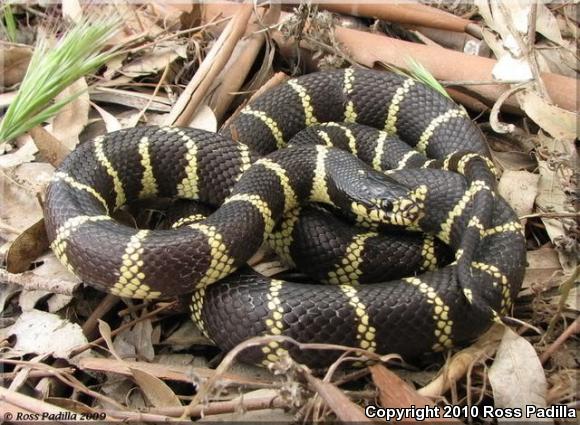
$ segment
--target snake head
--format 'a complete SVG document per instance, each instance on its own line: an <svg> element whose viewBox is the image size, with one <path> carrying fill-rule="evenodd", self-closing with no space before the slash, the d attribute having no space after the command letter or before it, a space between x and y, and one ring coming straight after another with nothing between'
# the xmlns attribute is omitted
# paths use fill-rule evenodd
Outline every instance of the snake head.
<svg viewBox="0 0 580 425"><path fill-rule="evenodd" d="M426 186L422 185L414 188L410 188L385 175L372 173L367 175L363 186L364 190L358 193L356 199L351 204L351 209L355 215L371 222L387 224L403 227L417 227L418 221L424 216L425 200L427 192Z"/></svg>

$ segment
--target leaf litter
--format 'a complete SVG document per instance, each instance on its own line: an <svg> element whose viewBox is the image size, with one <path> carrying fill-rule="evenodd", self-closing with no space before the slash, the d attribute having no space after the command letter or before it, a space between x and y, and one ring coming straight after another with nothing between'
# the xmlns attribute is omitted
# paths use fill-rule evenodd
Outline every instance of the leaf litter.
<svg viewBox="0 0 580 425"><path fill-rule="evenodd" d="M120 50L102 68L70 85L54 101L82 92L54 116L3 147L0 156L0 284L2 350L4 412L17 407L27 412L92 411L117 420L154 421L185 418L207 421L259 421L289 423L317 421L367 422L363 409L369 404L403 408L413 406L476 406L515 407L564 405L578 410L579 321L578 316L578 215L574 197L577 193L577 110L570 107L570 89L578 71L573 45L578 29L576 2L544 3L477 0L469 5L438 1L414 5L369 5L370 11L358 10L322 11L315 5L251 7L217 4L135 4L99 5L108 13L122 16L121 28L108 43ZM286 356L268 370L238 363L235 356L245 347L267 343L278 337L262 337L247 341L229 353L222 353L198 332L187 316L186 300L147 302L122 300L81 285L46 248L41 209L43 192L57 164L79 143L104 132L138 125L176 123L215 131L250 97L296 73L353 64L406 68L409 64L365 41L371 39L389 44L393 53L404 47L399 56L413 59L448 87L461 87L462 95L450 89L449 94L471 111L490 141L493 156L502 173L498 188L525 223L529 258L524 283L507 325L495 325L470 346L432 359L429 364L409 365L392 355L379 356L359 349L321 345L316 348L344 350L344 357L325 371L310 370ZM34 48L32 41L48 17L53 22L80 22L90 7L74 0L61 5L41 4L11 6L20 43L0 42L0 54L3 78L0 85L1 108L13 102ZM446 49L428 57L430 47L439 49L423 26L459 24L490 46L492 58ZM285 270L275 258L265 253L255 256L252 265L267 275ZM457 64L456 78L438 65L459 52L464 56ZM25 384L35 386L39 397L33 398L20 392ZM360 359L371 359L375 364L352 369L351 364ZM412 25L402 19L412 7L415 21ZM487 423L481 417L457 422ZM412 33L429 44L422 47Z"/></svg>

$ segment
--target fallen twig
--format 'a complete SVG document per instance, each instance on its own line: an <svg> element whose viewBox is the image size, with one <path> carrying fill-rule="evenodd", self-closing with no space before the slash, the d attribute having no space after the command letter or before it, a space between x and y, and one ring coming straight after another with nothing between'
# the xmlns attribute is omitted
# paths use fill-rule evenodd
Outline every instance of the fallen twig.
<svg viewBox="0 0 580 425"><path fill-rule="evenodd" d="M80 283L67 281L59 279L48 279L37 275L30 271L17 274L10 273L0 267L0 282L20 285L25 289L30 291L37 290L41 290L53 293L72 296L75 290Z"/></svg>
<svg viewBox="0 0 580 425"><path fill-rule="evenodd" d="M578 317L572 324L568 326L560 336L544 351L540 357L541 364L544 364L560 347L568 338L575 334L580 333L580 317Z"/></svg>

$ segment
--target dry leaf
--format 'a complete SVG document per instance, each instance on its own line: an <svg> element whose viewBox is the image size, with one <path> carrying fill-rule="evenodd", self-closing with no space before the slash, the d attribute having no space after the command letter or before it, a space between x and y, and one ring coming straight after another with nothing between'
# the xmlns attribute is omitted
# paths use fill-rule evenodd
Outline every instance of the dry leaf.
<svg viewBox="0 0 580 425"><path fill-rule="evenodd" d="M171 103L167 97L159 96L152 96L152 93L142 93L133 91L109 88L101 86L102 87L95 87L93 91L90 94L91 100L118 104L131 107L140 110L146 107L149 111L168 112L172 110Z"/></svg>
<svg viewBox="0 0 580 425"><path fill-rule="evenodd" d="M49 130L54 136L64 144L69 151L73 149L79 142L78 137L87 124L90 110L89 97L87 83L83 77L68 87L60 93L55 100L61 100L76 94L80 92L81 94L62 108L55 117Z"/></svg>
<svg viewBox="0 0 580 425"><path fill-rule="evenodd" d="M82 18L83 12L82 8L80 4L79 0L62 0L62 11L63 17L75 23L79 23Z"/></svg>
<svg viewBox="0 0 580 425"><path fill-rule="evenodd" d="M115 350L114 345L112 341L111 329L109 325L104 321L98 318L98 326L99 332L101 336L105 342L108 348L111 353L117 360L122 362L122 360L119 356Z"/></svg>
<svg viewBox="0 0 580 425"><path fill-rule="evenodd" d="M545 286L550 280L555 273L561 271L561 266L559 260L558 254L554 248L547 247L543 247L537 250L527 252L528 267L526 268L524 280L522 285L522 289L529 288L533 285L538 284Z"/></svg>
<svg viewBox="0 0 580 425"><path fill-rule="evenodd" d="M179 58L187 58L187 47L185 43L179 44L175 42L161 42L157 44L135 60L123 66L119 71L125 75L133 78L145 75L154 74L162 70L167 66Z"/></svg>
<svg viewBox="0 0 580 425"><path fill-rule="evenodd" d="M494 397L494 407L499 408L518 408L525 412L527 404L539 407L546 407L546 398L547 384L542 365L532 345L525 339L507 327L497 352L495 359L489 370L489 378ZM498 419L499 423L512 421L509 419ZM525 420L539 420L535 416ZM520 418L515 421L521 422Z"/></svg>
<svg viewBox="0 0 580 425"><path fill-rule="evenodd" d="M0 236L6 240L13 240L19 234L42 218L43 214L35 195L20 183L16 181L5 173L0 173L0 198L2 203L0 210Z"/></svg>
<svg viewBox="0 0 580 425"><path fill-rule="evenodd" d="M565 42L562 37L557 20L556 19L553 14L547 6L541 2L537 2L536 19L536 31L540 33L547 38L552 41L562 46L565 46Z"/></svg>
<svg viewBox="0 0 580 425"><path fill-rule="evenodd" d="M29 269L32 262L45 251L49 248L49 243L44 224L44 218L37 222L28 228L18 236L10 246L6 256L6 269L11 273L20 273Z"/></svg>
<svg viewBox="0 0 580 425"><path fill-rule="evenodd" d="M539 175L524 171L513 171L507 170L502 175L498 185L499 192L516 212L518 216L526 215L532 213L534 202L538 192L537 186L539 179Z"/></svg>
<svg viewBox="0 0 580 425"><path fill-rule="evenodd" d="M29 132L33 139L43 159L56 167L57 167L72 150L67 147L59 140L41 126L33 127Z"/></svg>
<svg viewBox="0 0 580 425"><path fill-rule="evenodd" d="M519 171L523 170L532 171L537 167L537 161L528 154L522 152L512 151L507 152L497 151L493 151L492 154L494 160L497 161L503 170L510 170Z"/></svg>
<svg viewBox="0 0 580 425"><path fill-rule="evenodd" d="M0 87L5 88L12 86L22 81L27 69L32 53L32 48L29 46L0 41L0 74L2 77Z"/></svg>
<svg viewBox="0 0 580 425"><path fill-rule="evenodd" d="M15 294L19 293L22 289L20 285L12 284L0 284L0 313L3 313L5 308L6 308L6 304Z"/></svg>
<svg viewBox="0 0 580 425"><path fill-rule="evenodd" d="M152 361L155 354L152 339L152 333L153 329L150 318L137 322L132 328L126 329L116 335L113 343L116 353L122 358L133 358L144 359L148 361Z"/></svg>
<svg viewBox="0 0 580 425"><path fill-rule="evenodd" d="M131 372L136 382L148 401L155 407L181 407L181 403L178 398L168 385L158 378L140 369L134 369L130 368Z"/></svg>
<svg viewBox="0 0 580 425"><path fill-rule="evenodd" d="M570 141L578 137L578 115L573 112L565 110L549 103L536 93L530 90L526 90L516 95L523 109L530 118L543 129L555 138Z"/></svg>
<svg viewBox="0 0 580 425"><path fill-rule="evenodd" d="M194 345L206 345L210 341L201 334L198 327L194 324L192 320L186 320L180 325L178 329L162 342L162 344L171 346L176 351L184 350Z"/></svg>
<svg viewBox="0 0 580 425"><path fill-rule="evenodd" d="M49 297L51 294L50 292L42 290L33 290L29 291L24 289L20 294L18 299L18 303L20 307L23 312L30 311L34 310L37 303L44 299Z"/></svg>
<svg viewBox="0 0 580 425"><path fill-rule="evenodd" d="M88 343L79 324L72 323L53 314L37 310L32 310L21 314L15 324L8 328L2 330L3 336L16 335L16 343L12 350L23 354L27 353L50 354L62 358L67 358L74 348Z"/></svg>
<svg viewBox="0 0 580 425"><path fill-rule="evenodd" d="M108 133L122 129L123 127L117 118L113 115L105 110L94 103L90 103L99 114L103 120L105 124L106 129Z"/></svg>
<svg viewBox="0 0 580 425"><path fill-rule="evenodd" d="M465 376L470 367L476 362L480 361L493 355L503 335L505 326L498 324L493 324L491 328L478 338L476 342L470 346L454 354L451 358L440 371L439 375L430 383L417 391L421 395L429 397L440 397L451 388L451 385Z"/></svg>
<svg viewBox="0 0 580 425"><path fill-rule="evenodd" d="M544 144L549 147L555 157L568 158L561 166L555 167L547 161L539 161L540 178L538 186L538 195L536 199L537 208L541 212L573 212L574 208L567 196L563 186L563 182L574 182L572 175L573 171L571 165L565 166L564 163L573 164L578 160L575 151L567 152L568 148L573 148L573 144L545 138ZM559 251L561 265L568 274L572 273L577 264L577 259L573 251L574 240L568 235L564 224L567 220L572 227L575 223L573 219L559 219L547 217L542 217L542 221L551 240L555 246L564 248ZM568 245L573 249L566 249Z"/></svg>
<svg viewBox="0 0 580 425"><path fill-rule="evenodd" d="M211 132L216 132L218 124L215 115L210 107L206 105L201 105L198 109L195 115L192 120L189 124L189 127L193 128L202 129Z"/></svg>
<svg viewBox="0 0 580 425"><path fill-rule="evenodd" d="M32 139L28 134L24 136L27 139L23 146L14 151L0 156L0 169L6 169L10 168L29 162L33 161L35 158L35 154L39 151Z"/></svg>

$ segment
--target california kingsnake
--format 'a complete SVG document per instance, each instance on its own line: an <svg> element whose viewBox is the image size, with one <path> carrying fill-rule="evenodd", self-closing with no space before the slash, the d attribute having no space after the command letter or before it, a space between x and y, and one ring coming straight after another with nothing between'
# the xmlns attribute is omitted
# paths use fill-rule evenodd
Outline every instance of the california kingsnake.
<svg viewBox="0 0 580 425"><path fill-rule="evenodd" d="M472 340L508 310L522 282L525 259L524 237L516 215L495 191L485 139L464 110L445 97L413 79L386 72L348 69L311 74L286 82L248 104L220 135L187 128L141 127L114 132L81 145L62 163L48 189L45 206L46 226L52 248L61 262L87 283L124 297L147 298L193 293L191 307L193 320L220 348L227 350L250 336L269 334L289 336L299 341L344 344L382 353L396 352L411 358ZM241 267L268 237L283 257L294 253L297 262L304 262L295 246L305 230L294 208L310 200L339 208L348 216L371 228L395 225L424 230L452 247L457 261L441 269L387 282L361 285L369 257L381 259L367 241L375 238L374 229L354 231L336 247L327 246L332 237L318 239L319 252L342 252L342 258L315 263L312 273L336 285L301 284L266 278ZM185 218L177 229L151 231L130 228L111 220L110 212L133 200L160 196L193 199L219 208L206 219ZM297 359L316 366L329 363L338 353L299 350L273 341L266 346L245 351L245 360L268 364L289 350ZM422 251L416 260L429 270L438 257L433 237L411 236ZM340 145L367 162L369 166L332 145ZM291 147L284 149L295 134ZM315 144L303 142L314 137ZM380 273L371 279L384 279Z"/></svg>

